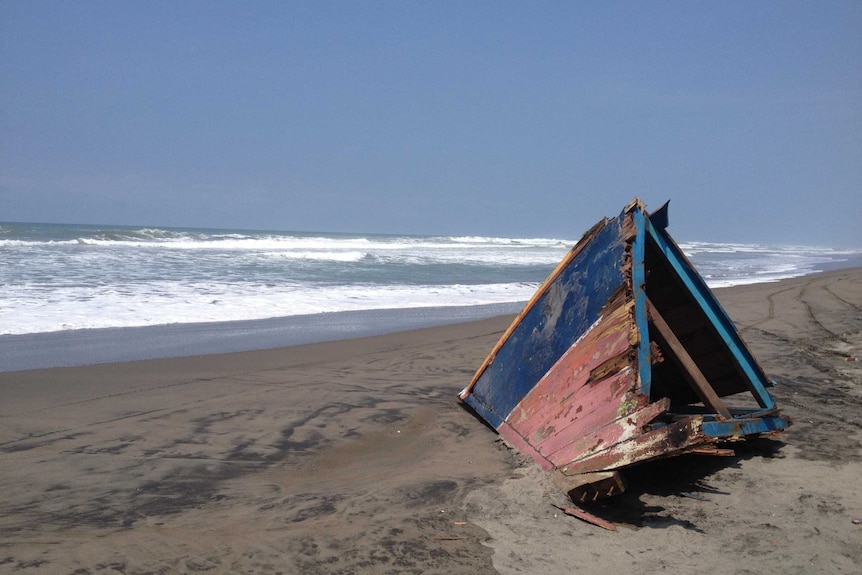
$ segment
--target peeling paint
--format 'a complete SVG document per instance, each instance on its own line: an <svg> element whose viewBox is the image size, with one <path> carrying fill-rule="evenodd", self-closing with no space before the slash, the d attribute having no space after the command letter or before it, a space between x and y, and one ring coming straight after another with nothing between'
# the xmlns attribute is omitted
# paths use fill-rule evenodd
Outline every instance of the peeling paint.
<svg viewBox="0 0 862 575"><path fill-rule="evenodd" d="M556 469L568 477L584 474L607 481L614 473L608 489L580 492L613 494L623 488L617 470L651 459L691 452L722 453L719 443L742 440L749 436L780 431L790 423L778 413L761 382L768 381L740 339L731 332L717 302L663 229L652 229L642 203L635 198L617 218L603 220L593 227L563 260L514 321L459 397L501 433L505 440L547 470ZM716 323L720 338L705 339L741 368L729 371L705 353L688 353L674 333L675 326L686 331L689 319L694 327ZM728 411L719 397L723 391L736 393L738 388L751 391L762 409ZM708 374L742 379L713 389ZM706 408L691 403L692 388L708 399ZM667 307L673 320L654 326ZM647 317L647 307L653 310L650 324ZM659 347L660 342L669 341L674 345ZM706 362L702 372L697 361Z"/></svg>

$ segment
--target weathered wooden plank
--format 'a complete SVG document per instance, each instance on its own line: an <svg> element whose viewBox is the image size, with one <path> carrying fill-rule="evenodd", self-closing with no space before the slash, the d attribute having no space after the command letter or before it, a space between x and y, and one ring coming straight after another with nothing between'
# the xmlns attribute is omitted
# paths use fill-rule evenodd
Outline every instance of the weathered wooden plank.
<svg viewBox="0 0 862 575"><path fill-rule="evenodd" d="M635 228L631 245L631 262L632 271L630 288L635 302L634 327L632 334L632 345L637 347L637 359L638 383L640 392L647 397L652 397L652 358L646 306L646 249L647 245L646 234L646 213L642 205L633 202L630 206L631 210L631 220Z"/></svg>
<svg viewBox="0 0 862 575"><path fill-rule="evenodd" d="M608 220L604 219L588 230L569 252L558 264L552 272L530 299L501 337L475 374L469 385L461 392L462 400L467 395L488 366L492 363L497 354L524 319L527 314L541 299L546 293L550 287L570 264L579 254L583 248L589 244L600 230L607 224Z"/></svg>
<svg viewBox="0 0 862 575"><path fill-rule="evenodd" d="M720 438L729 438L733 437L740 438L748 435L757 434L770 434L786 428L791 423L787 418L777 415L761 415L757 417L745 418L739 418L729 421L712 421L704 422L703 427L704 434L708 436Z"/></svg>
<svg viewBox="0 0 862 575"><path fill-rule="evenodd" d="M576 397L590 380L592 370L602 365L609 358L615 358L630 351L629 334L631 327L631 306L623 305L598 321L582 338L577 341L543 377L510 414L507 421L527 437L536 429L550 425L571 410Z"/></svg>
<svg viewBox="0 0 862 575"><path fill-rule="evenodd" d="M694 417L668 425L638 436L581 460L568 465L564 474L569 475L588 472L605 471L622 468L638 462L677 454L700 444L707 445L714 443L712 439L705 437L702 432L700 419Z"/></svg>
<svg viewBox="0 0 862 575"><path fill-rule="evenodd" d="M647 298L648 314L659 334L666 342L670 348L675 358L683 369L683 373L705 405L709 406L724 419L732 419L731 414L689 354L679 341L656 308L652 304Z"/></svg>
<svg viewBox="0 0 862 575"><path fill-rule="evenodd" d="M576 457L567 457L561 450L570 449L569 454L578 452L576 448L570 446L586 436L610 424L606 423L615 421L621 416L628 416L648 405L647 399L641 394L629 392L621 397L599 407L581 421L572 425L571 429L563 429L548 441L539 444L537 448L542 455L550 460L558 467L564 466ZM592 443L597 451L608 447L599 445Z"/></svg>
<svg viewBox="0 0 862 575"><path fill-rule="evenodd" d="M670 401L667 397L652 403L629 415L620 418L592 432L582 436L569 444L554 452L549 452L544 444L540 445L538 451L556 467L563 468L573 463L606 449L645 433L643 428L670 409Z"/></svg>
<svg viewBox="0 0 862 575"><path fill-rule="evenodd" d="M646 397L636 393L636 381L634 372L630 367L624 371L597 382L593 382L576 397L571 400L569 412L547 425L553 430L540 436L527 436L535 440L536 448L546 456L570 445L580 438L590 434L606 425L643 407L648 401Z"/></svg>
<svg viewBox="0 0 862 575"><path fill-rule="evenodd" d="M587 331L599 318L608 300L626 280L621 268L626 256L624 239L619 236L625 214L620 214L617 218L607 221L560 272L526 311L472 385L460 395L467 404L481 403L505 419L571 345ZM499 426L500 421L494 421L492 425Z"/></svg>
<svg viewBox="0 0 862 575"><path fill-rule="evenodd" d="M578 507L565 507L554 505L554 506L568 515L570 515L597 526L612 531L616 531L616 526L612 523L588 512Z"/></svg>
<svg viewBox="0 0 862 575"><path fill-rule="evenodd" d="M555 467L543 456L514 428L504 421L497 429L498 433L513 447L522 453L529 456L533 461L541 466L543 470L548 471Z"/></svg>
<svg viewBox="0 0 862 575"><path fill-rule="evenodd" d="M630 349L625 349L616 356L611 356L609 359L590 371L587 383L601 380L621 371L627 367L633 367L633 361L632 354Z"/></svg>
<svg viewBox="0 0 862 575"><path fill-rule="evenodd" d="M620 373L582 388L582 392L567 400L565 409L558 418L551 420L537 418L526 421L515 428L534 445L537 445L564 428L571 438L592 430L638 407L640 403L635 393L635 380L633 370L628 368Z"/></svg>

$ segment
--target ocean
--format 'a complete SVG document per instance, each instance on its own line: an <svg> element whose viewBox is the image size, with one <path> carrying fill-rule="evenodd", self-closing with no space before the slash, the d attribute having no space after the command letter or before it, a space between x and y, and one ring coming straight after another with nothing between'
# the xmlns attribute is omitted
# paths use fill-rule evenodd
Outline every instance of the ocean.
<svg viewBox="0 0 862 575"><path fill-rule="evenodd" d="M387 329L415 326L408 318L440 317L428 323L466 319L519 310L578 238L525 238L381 235L12 223L0 223L0 361L9 360L14 341L34 342L34 338L13 341L9 336L164 326L229 326L251 321L294 318L293 324L328 323L337 317L361 324L387 316ZM711 287L778 280L810 273L859 258L859 252L810 247L684 242L681 247ZM332 328L352 336L355 331L343 326Z"/></svg>

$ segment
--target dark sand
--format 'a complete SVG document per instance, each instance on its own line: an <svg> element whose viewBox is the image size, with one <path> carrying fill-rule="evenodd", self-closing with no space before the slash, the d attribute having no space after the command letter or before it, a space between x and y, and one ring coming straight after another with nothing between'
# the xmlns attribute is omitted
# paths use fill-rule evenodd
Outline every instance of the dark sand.
<svg viewBox="0 0 862 575"><path fill-rule="evenodd" d="M621 527L611 533L559 513L550 502L564 502L543 475L497 441L497 436L458 404L456 397L509 323L509 317L380 336L272 350L70 368L0 373L0 572L7 573L550 573L862 573L862 526L851 521L862 516L862 368L862 302L862 269L856 268L774 283L732 288L716 292L768 374L780 384L772 393L796 424L779 440L763 440L730 458L688 457L642 466L629 474L630 490L597 509ZM715 487L705 501L680 496L698 480Z"/></svg>

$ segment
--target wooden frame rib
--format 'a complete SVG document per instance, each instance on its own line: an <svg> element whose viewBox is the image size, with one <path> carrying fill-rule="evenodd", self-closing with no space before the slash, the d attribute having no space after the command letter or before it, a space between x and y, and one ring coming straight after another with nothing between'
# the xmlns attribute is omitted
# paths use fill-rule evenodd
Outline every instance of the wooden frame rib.
<svg viewBox="0 0 862 575"><path fill-rule="evenodd" d="M727 420L732 419L732 415L710 384L670 327L649 299L647 297L647 307L649 319L660 335L664 339L681 368L686 379L700 399L723 419Z"/></svg>

